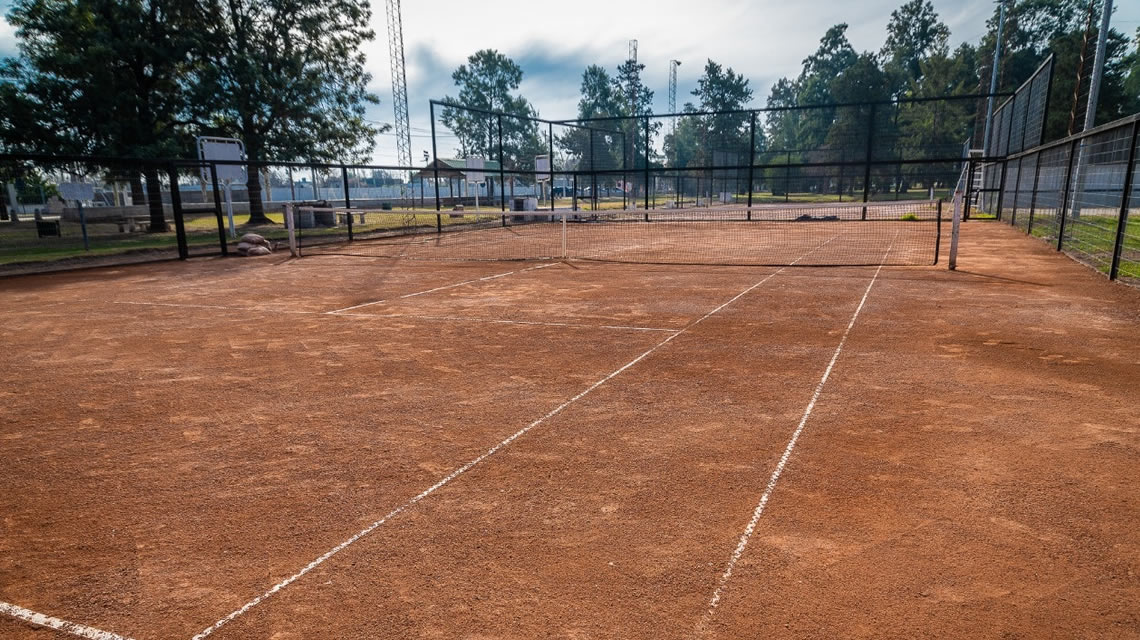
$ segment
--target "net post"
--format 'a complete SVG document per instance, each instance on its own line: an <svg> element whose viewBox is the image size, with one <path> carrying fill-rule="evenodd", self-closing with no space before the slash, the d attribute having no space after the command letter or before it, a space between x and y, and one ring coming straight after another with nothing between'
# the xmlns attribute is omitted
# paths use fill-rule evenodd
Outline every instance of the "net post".
<svg viewBox="0 0 1140 640"><path fill-rule="evenodd" d="M216 221L218 230L221 253L223 257L228 256L228 244L218 178L217 167L216 163L211 162L210 165L212 187Z"/></svg>
<svg viewBox="0 0 1140 640"><path fill-rule="evenodd" d="M940 254L940 245L942 220L943 200L939 198L936 205L936 231L935 246L934 259L932 264L936 265L938 262Z"/></svg>
<svg viewBox="0 0 1140 640"><path fill-rule="evenodd" d="M284 212L285 222L288 234L288 239L290 255L295 258L301 256L297 245L295 228L294 203L286 203L284 206Z"/></svg>
<svg viewBox="0 0 1140 640"><path fill-rule="evenodd" d="M1138 133L1140 133L1140 121L1133 121L1130 141L1121 204L1118 219L1118 227L1116 233L1109 275L1110 280L1115 280L1118 276L1120 262L1123 252L1124 240L1128 218L1131 196L1133 189L1133 176L1136 164L1136 149L1138 141Z"/></svg>
<svg viewBox="0 0 1140 640"><path fill-rule="evenodd" d="M341 166L343 188L345 204L348 236L349 242L353 242L353 224L352 220L350 195L349 188L349 179L346 165Z"/></svg>
<svg viewBox="0 0 1140 640"><path fill-rule="evenodd" d="M953 206L952 223L951 244L948 262L948 267L951 271L956 270L957 256L959 241L959 235L963 209L963 195L961 191L955 190Z"/></svg>
<svg viewBox="0 0 1140 640"><path fill-rule="evenodd" d="M180 260L186 260L189 256L188 244L183 215L181 196L178 185L178 172L176 167L172 162L167 168L171 189L171 199L172 209L176 232L178 252Z"/></svg>

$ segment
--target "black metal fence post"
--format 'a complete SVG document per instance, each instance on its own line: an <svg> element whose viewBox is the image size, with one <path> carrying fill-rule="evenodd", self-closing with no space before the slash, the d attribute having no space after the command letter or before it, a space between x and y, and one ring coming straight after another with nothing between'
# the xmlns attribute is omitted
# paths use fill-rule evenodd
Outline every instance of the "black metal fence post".
<svg viewBox="0 0 1140 640"><path fill-rule="evenodd" d="M999 191L996 204L995 217L997 220L1001 220L1004 206L1004 197L1007 174L1008 160L1003 160L1002 163L999 181Z"/></svg>
<svg viewBox="0 0 1140 640"><path fill-rule="evenodd" d="M962 216L962 221L969 220L969 216L974 189L974 184L975 168L976 164L974 160L968 158L967 163L967 168L968 172L967 177L966 191L964 197Z"/></svg>
<svg viewBox="0 0 1140 640"><path fill-rule="evenodd" d="M439 190L439 163L437 147L435 120L435 102L429 102L429 112L431 124L432 148L432 159L434 182L435 198L435 202L437 214L437 227L438 225L439 213L441 210L441 202Z"/></svg>
<svg viewBox="0 0 1140 640"><path fill-rule="evenodd" d="M1014 227L1016 223L1016 218L1019 201L1020 183L1023 171L1023 163L1024 157L1019 157L1017 161L1018 174L1014 186L1012 209L1009 219L1009 224Z"/></svg>
<svg viewBox="0 0 1140 640"><path fill-rule="evenodd" d="M1070 197L1072 194L1073 162L1078 153L1080 140L1074 140L1070 145L1067 170L1066 170L1064 187L1059 215L1059 225L1057 243L1057 251L1063 251L1063 242L1066 230L1066 223Z"/></svg>
<svg viewBox="0 0 1140 640"><path fill-rule="evenodd" d="M341 167L344 198L345 203L348 238L351 243L354 239L353 234L353 225L352 214L349 210L351 206L349 179L347 167L343 165Z"/></svg>
<svg viewBox="0 0 1140 640"><path fill-rule="evenodd" d="M936 234L935 243L934 259L932 264L937 264L939 259L942 222L943 201L940 197L937 201Z"/></svg>
<svg viewBox="0 0 1140 640"><path fill-rule="evenodd" d="M645 147L644 160L645 164L644 171L644 183L645 194L644 201L646 213L646 219L648 222L648 211L650 207L650 121L649 117L645 117L644 121L645 141Z"/></svg>
<svg viewBox="0 0 1140 640"><path fill-rule="evenodd" d="M756 139L756 112L752 112L750 120L750 152L748 166L747 203L747 220L751 220L752 216L751 208L753 204L753 192Z"/></svg>
<svg viewBox="0 0 1140 640"><path fill-rule="evenodd" d="M1132 127L1122 197L1111 265L1109 275L1110 280L1115 280L1118 276L1119 268L1127 226L1133 179L1136 167L1136 149L1138 141L1138 132L1140 132L1140 121L1134 121Z"/></svg>
<svg viewBox="0 0 1140 640"><path fill-rule="evenodd" d="M554 165L553 136L553 124L548 122L548 139L549 161L550 202L550 210L552 213L555 209Z"/></svg>
<svg viewBox="0 0 1140 640"><path fill-rule="evenodd" d="M501 194L500 203L501 212L506 212L506 206L505 169L505 161L503 139L502 115L500 113L497 117L497 136L499 164L500 196ZM512 181L514 180L514 176L512 176Z"/></svg>
<svg viewBox="0 0 1140 640"><path fill-rule="evenodd" d="M178 171L175 165L171 164L167 168L170 182L171 201L177 240L179 258L185 260L189 257L188 242L185 227L182 207L181 196L178 183Z"/></svg>
<svg viewBox="0 0 1140 640"><path fill-rule="evenodd" d="M1027 235L1030 235L1032 231L1039 186L1040 168L1042 157L1042 153L1038 152L1035 156L1035 168L1028 222L1027 223Z"/></svg>
<svg viewBox="0 0 1140 640"><path fill-rule="evenodd" d="M228 256L228 247L227 234L222 205L216 163L210 163L211 179L215 212L218 230L221 252L223 256Z"/></svg>
<svg viewBox="0 0 1140 640"><path fill-rule="evenodd" d="M868 129L867 134L864 183L863 188L863 204L861 216L862 221L867 219L867 208L866 204L869 200L871 184L872 174L873 146L875 117L875 104L872 103L869 108Z"/></svg>

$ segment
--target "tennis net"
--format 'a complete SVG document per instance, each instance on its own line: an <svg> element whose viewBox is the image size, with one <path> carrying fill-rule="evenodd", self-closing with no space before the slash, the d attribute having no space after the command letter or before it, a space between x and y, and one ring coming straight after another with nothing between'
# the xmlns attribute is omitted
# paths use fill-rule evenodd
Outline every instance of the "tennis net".
<svg viewBox="0 0 1140 640"><path fill-rule="evenodd" d="M297 229L302 255L329 254L447 260L501 260L562 259L649 263L749 265L927 265L937 263L942 210L939 201L787 204L679 209L620 209L608 211L500 212L413 212L336 209L315 210L326 224ZM350 223L352 239L347 238Z"/></svg>

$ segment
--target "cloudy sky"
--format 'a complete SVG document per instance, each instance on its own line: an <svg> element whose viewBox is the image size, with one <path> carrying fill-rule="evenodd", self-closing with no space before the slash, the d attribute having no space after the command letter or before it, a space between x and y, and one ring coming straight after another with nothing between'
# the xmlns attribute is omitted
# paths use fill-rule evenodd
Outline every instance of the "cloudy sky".
<svg viewBox="0 0 1140 640"><path fill-rule="evenodd" d="M430 147L428 99L457 93L449 75L468 55L482 48L495 48L517 61L526 73L521 91L546 118L561 119L575 116L580 73L588 64L600 64L612 70L626 58L628 39L639 40L639 60L646 65L643 81L655 91L655 110L665 112L669 59L682 60L678 78L678 104L685 102L707 58L731 67L752 81L755 105L761 107L772 83L781 76L798 74L801 60L814 51L825 29L840 21L850 24L848 35L857 50L876 50L883 44L885 27L891 12L904 0L866 0L856 3L842 0L579 0L560 9L542 9L543 4L522 0L434 1L413 0L403 2L403 22L413 139L413 159ZM382 101L367 117L380 123L393 121L386 21L383 0L373 0L375 39L366 49L373 90ZM992 0L934 0L935 8L952 30L952 44L979 41L994 5ZM1131 35L1140 24L1140 2L1117 0L1113 26ZM380 136L375 161L392 164L396 160L393 136ZM11 26L0 20L0 55L13 53L15 38ZM0 7L11 5L10 0L0 0Z"/></svg>

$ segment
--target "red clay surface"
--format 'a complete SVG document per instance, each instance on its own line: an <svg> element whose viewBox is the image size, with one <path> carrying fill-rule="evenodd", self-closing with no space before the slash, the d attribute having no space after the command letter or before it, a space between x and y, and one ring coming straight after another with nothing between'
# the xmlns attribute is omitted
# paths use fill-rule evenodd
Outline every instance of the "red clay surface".
<svg viewBox="0 0 1140 640"><path fill-rule="evenodd" d="M721 574L876 269L872 268L772 268L520 263L455 264L329 256L298 260L204 260L0 280L0 517L0 601L133 638L191 638L484 452L662 342L662 346L214 633L210 638L1140 637L1140 418L1135 409L1140 370L1140 292L1113 283L1003 225L965 224L958 273L939 267L883 268L716 611L698 632ZM0 616L0 638L69 637ZM763 279L764 283L693 327L694 322Z"/></svg>

